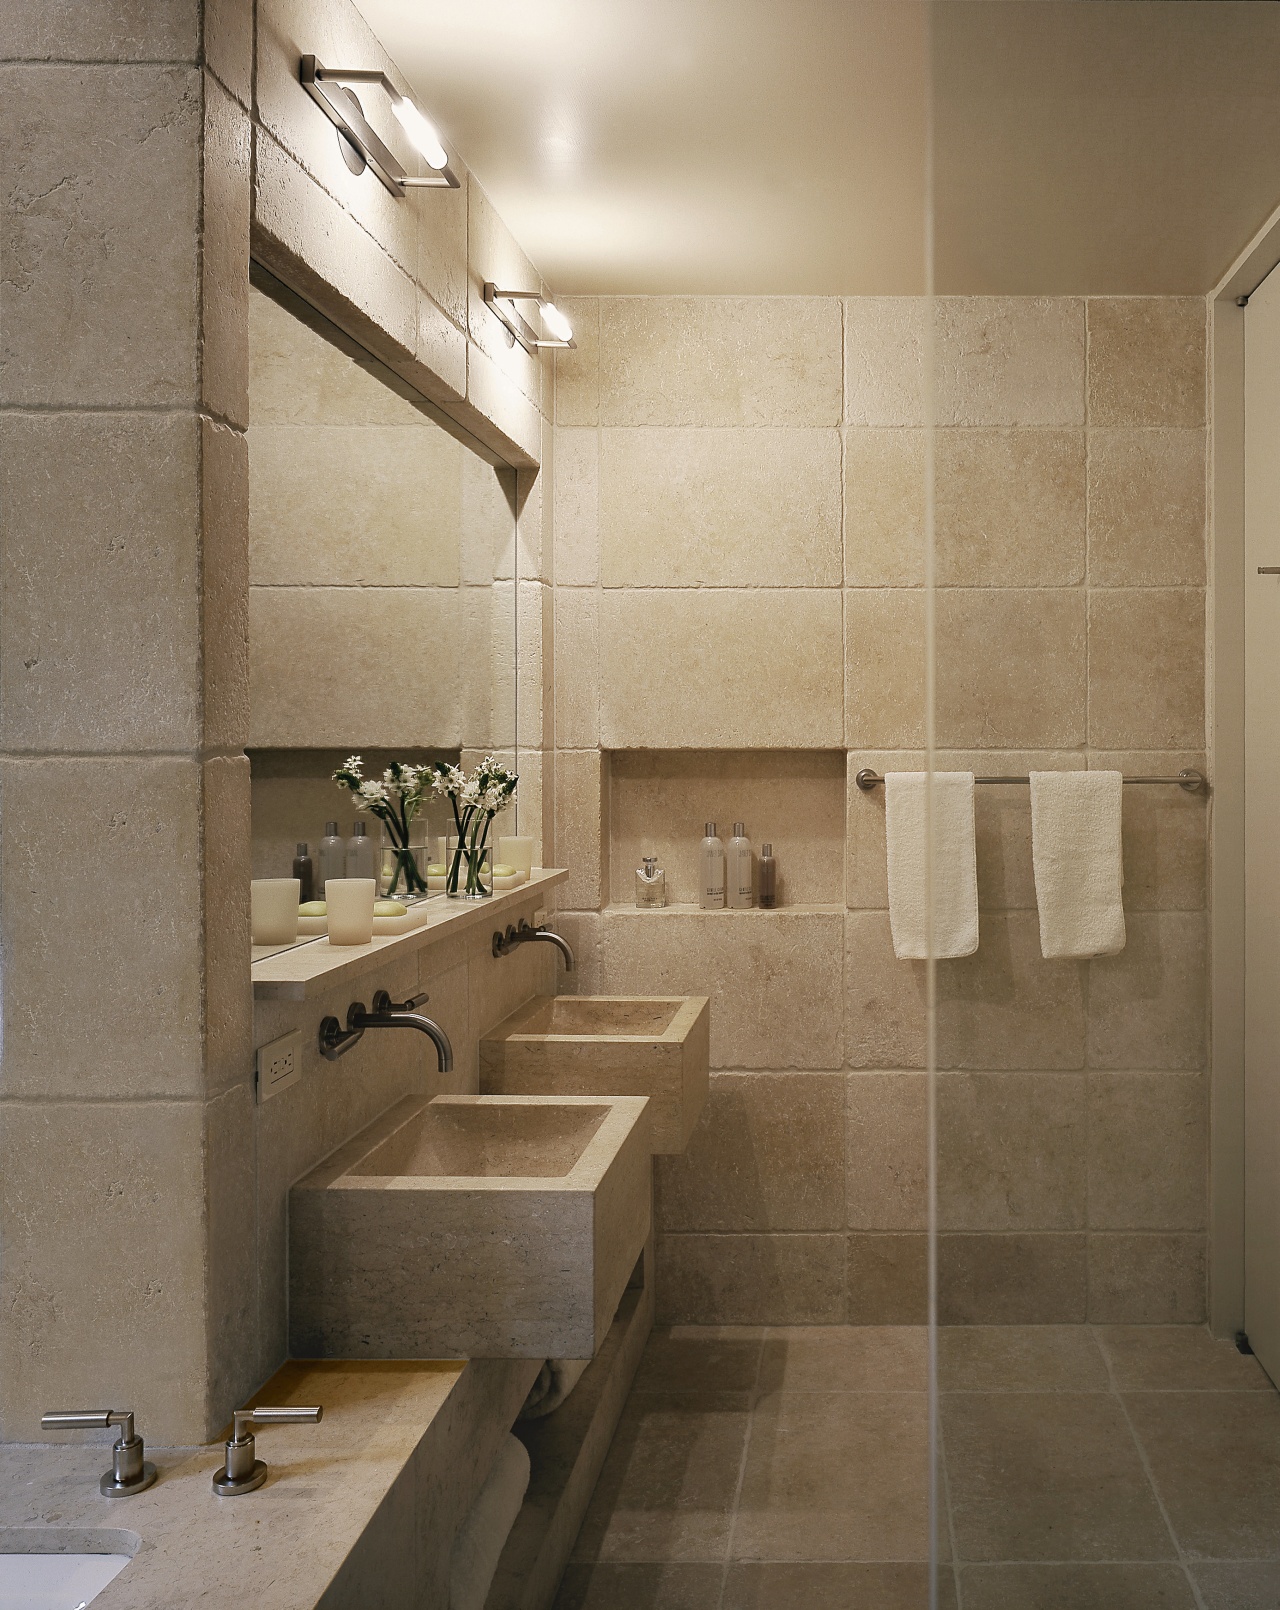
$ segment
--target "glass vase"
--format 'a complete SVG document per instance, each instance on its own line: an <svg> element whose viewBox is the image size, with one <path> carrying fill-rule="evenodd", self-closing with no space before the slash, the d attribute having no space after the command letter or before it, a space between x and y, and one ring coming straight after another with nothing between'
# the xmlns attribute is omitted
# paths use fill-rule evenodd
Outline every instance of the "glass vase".
<svg viewBox="0 0 1280 1610"><path fill-rule="evenodd" d="M428 897L426 869L430 861L429 847L425 842L404 847L384 841L381 850L379 897L392 898L410 903Z"/></svg>
<svg viewBox="0 0 1280 1610"><path fill-rule="evenodd" d="M493 892L492 883L493 853L492 845L477 849L460 842L453 852L449 865L446 891L449 898L474 900L490 898Z"/></svg>

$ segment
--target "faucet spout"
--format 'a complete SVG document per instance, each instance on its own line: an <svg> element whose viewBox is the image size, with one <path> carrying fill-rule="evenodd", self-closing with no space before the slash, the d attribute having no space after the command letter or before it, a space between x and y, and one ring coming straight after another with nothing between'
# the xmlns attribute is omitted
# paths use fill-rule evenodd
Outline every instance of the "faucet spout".
<svg viewBox="0 0 1280 1610"><path fill-rule="evenodd" d="M510 954L523 943L542 941L553 944L561 954L567 971L575 971L575 960L573 951L567 940L545 927L534 927L526 919L522 919L518 927L509 925L504 933L500 930L494 932L492 942L492 954L496 959Z"/></svg>
<svg viewBox="0 0 1280 1610"><path fill-rule="evenodd" d="M336 1018L326 1017L321 1025L319 1041L321 1053L329 1060L335 1060L353 1047L367 1029L406 1027L428 1035L435 1046L439 1072L451 1072L454 1065L452 1046L446 1031L431 1019L413 1010L427 1000L425 992L402 1003L394 1003L386 990L380 990L374 995L372 1012L367 1011L361 1002L353 1003L348 1012L345 1032Z"/></svg>

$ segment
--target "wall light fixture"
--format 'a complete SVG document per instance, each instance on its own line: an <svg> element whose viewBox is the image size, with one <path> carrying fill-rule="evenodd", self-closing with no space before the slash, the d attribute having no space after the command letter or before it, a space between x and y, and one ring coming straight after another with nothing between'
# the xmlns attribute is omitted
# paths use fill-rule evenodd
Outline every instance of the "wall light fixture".
<svg viewBox="0 0 1280 1610"><path fill-rule="evenodd" d="M402 199L408 188L459 188L459 181L448 166L448 156L433 125L413 102L399 93L386 74L379 70L335 69L322 66L314 55L301 56L300 82L338 130L393 195ZM364 83L378 85L388 96L393 113L432 173L421 177L408 174L367 121L357 98L345 86Z"/></svg>
<svg viewBox="0 0 1280 1610"><path fill-rule="evenodd" d="M529 353L539 348L563 349L576 347L570 323L552 301L545 299L539 292L502 290L493 281L484 284L484 300L513 338ZM524 301L537 302L544 334L540 334L526 321L515 304Z"/></svg>

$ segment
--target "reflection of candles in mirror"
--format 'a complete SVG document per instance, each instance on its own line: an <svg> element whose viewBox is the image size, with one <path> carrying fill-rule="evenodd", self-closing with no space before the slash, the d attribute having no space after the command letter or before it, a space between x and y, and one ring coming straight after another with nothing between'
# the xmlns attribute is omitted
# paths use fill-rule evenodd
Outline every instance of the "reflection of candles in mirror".
<svg viewBox="0 0 1280 1610"><path fill-rule="evenodd" d="M272 944L293 944L297 938L299 917L300 881L296 878L251 879L251 923L252 941L255 945Z"/></svg>
<svg viewBox="0 0 1280 1610"><path fill-rule="evenodd" d="M331 945L343 946L369 944L373 936L374 904L377 892L376 879L344 878L327 880L326 891L328 938Z"/></svg>
<svg viewBox="0 0 1280 1610"><path fill-rule="evenodd" d="M521 881L527 881L531 873L533 850L533 838L526 836L503 836L498 839L496 859L498 863L512 866L520 873Z"/></svg>

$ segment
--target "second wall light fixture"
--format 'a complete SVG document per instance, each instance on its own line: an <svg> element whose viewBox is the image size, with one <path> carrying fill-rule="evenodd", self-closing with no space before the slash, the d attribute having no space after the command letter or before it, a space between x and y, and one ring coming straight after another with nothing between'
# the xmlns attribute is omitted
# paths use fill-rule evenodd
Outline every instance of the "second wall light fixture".
<svg viewBox="0 0 1280 1610"><path fill-rule="evenodd" d="M379 70L325 68L313 54L301 56L300 82L341 134L393 195L401 199L409 188L459 188L459 181L448 166L448 157L434 127L417 106L397 90L386 73ZM397 120L431 172L425 176L410 175L370 125L356 96L346 86L352 84L373 84L384 90Z"/></svg>
<svg viewBox="0 0 1280 1610"><path fill-rule="evenodd" d="M565 349L576 347L570 323L554 303L538 292L500 289L494 282L484 282L484 301L508 331L510 338L532 353L539 348ZM533 329L520 312L517 303L531 301L537 304L541 320L542 334Z"/></svg>

